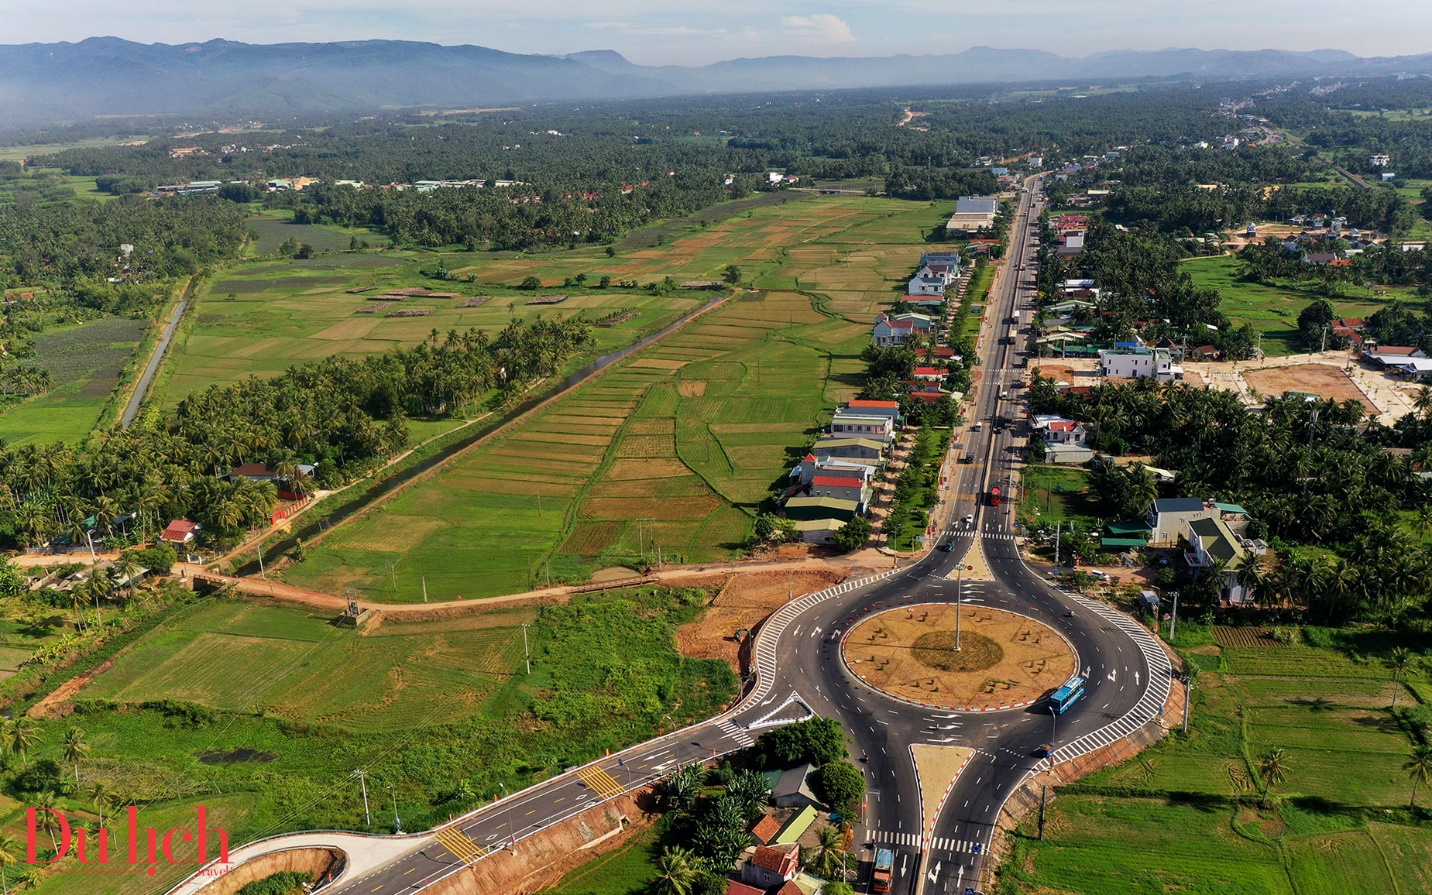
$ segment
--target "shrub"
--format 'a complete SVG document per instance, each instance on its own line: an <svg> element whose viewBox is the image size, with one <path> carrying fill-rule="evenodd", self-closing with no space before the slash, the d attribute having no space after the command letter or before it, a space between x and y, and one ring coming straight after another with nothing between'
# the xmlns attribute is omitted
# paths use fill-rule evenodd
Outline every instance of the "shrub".
<svg viewBox="0 0 1432 895"><path fill-rule="evenodd" d="M841 759L823 764L813 776L812 784L817 796L843 816L849 816L858 804L865 791L865 780L863 774L848 761Z"/></svg>
<svg viewBox="0 0 1432 895"><path fill-rule="evenodd" d="M821 765L845 756L847 752L844 731L835 719L817 717L770 731L762 735L754 746L761 766L767 768L780 768L806 763Z"/></svg>
<svg viewBox="0 0 1432 895"><path fill-rule="evenodd" d="M283 871L252 882L239 889L236 895L292 895L306 891L306 887L314 881L312 874L298 871Z"/></svg>

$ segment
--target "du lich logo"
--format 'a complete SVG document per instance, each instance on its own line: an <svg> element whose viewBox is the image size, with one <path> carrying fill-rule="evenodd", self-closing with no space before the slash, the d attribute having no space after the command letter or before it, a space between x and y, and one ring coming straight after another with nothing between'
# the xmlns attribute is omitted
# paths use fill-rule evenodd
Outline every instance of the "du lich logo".
<svg viewBox="0 0 1432 895"><path fill-rule="evenodd" d="M140 825L138 808L130 806L125 809L127 818L122 847L117 832L104 827L93 829L72 823L53 808L26 808L26 863L36 867L54 865L72 855L83 865L97 872L144 872L153 877L161 864L203 866L216 856L223 865L229 864L229 840L227 831L220 827L208 828L207 807L197 806L195 827L177 827L164 830ZM48 854L52 847L54 856L42 860L42 852Z"/></svg>

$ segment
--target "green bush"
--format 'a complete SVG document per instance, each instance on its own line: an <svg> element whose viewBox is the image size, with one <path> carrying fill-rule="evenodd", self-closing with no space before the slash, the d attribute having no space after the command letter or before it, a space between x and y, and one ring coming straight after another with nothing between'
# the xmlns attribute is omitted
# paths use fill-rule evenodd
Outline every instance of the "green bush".
<svg viewBox="0 0 1432 895"><path fill-rule="evenodd" d="M847 752L844 732L837 720L818 717L770 731L762 735L754 745L760 766L766 768L782 768L807 763L821 765L845 756Z"/></svg>
<svg viewBox="0 0 1432 895"><path fill-rule="evenodd" d="M236 895L294 895L305 891L305 886L313 882L313 874L296 871L284 871L250 883L239 889Z"/></svg>

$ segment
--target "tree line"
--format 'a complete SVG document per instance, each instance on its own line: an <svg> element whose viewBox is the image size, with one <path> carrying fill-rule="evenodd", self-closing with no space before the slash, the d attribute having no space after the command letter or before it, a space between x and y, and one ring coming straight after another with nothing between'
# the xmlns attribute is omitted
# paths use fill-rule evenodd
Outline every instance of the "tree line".
<svg viewBox="0 0 1432 895"><path fill-rule="evenodd" d="M541 317L527 322L515 320L493 338L481 331L434 333L426 343L357 360L334 357L294 367L276 377L213 387L189 397L149 426L95 433L78 449L59 444L7 446L0 442L0 546L34 546L67 534L82 544L92 530L102 537L133 513L129 524L143 533L156 533L170 519L185 517L200 523L204 534L222 544L267 523L278 499L274 483L225 479L231 467L261 461L295 488L304 486L300 465L315 465L313 478L320 487L335 487L370 472L408 444L407 419L461 414L480 403L517 400L533 380L556 373L568 359L591 343L590 324L583 319L549 320Z"/></svg>

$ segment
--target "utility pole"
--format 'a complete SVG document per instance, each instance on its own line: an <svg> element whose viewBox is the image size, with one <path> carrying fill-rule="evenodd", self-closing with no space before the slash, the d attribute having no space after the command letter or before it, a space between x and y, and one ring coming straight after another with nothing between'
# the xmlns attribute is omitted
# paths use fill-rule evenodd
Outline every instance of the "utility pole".
<svg viewBox="0 0 1432 895"><path fill-rule="evenodd" d="M402 831L400 818L399 818L395 792L394 788L390 784L389 788L393 801L395 826L396 832L401 833Z"/></svg>
<svg viewBox="0 0 1432 895"><path fill-rule="evenodd" d="M1170 621L1170 631L1168 640L1171 645L1174 640L1177 613L1178 597L1178 592L1176 589L1173 595L1172 611Z"/></svg>
<svg viewBox="0 0 1432 895"><path fill-rule="evenodd" d="M390 572L390 579L393 589L394 594L396 597L397 592L395 572L395 562L389 562Z"/></svg>
<svg viewBox="0 0 1432 895"><path fill-rule="evenodd" d="M371 819L368 796L366 786L366 769L357 769L350 775L359 779L365 811L365 825L371 827Z"/></svg>
<svg viewBox="0 0 1432 895"><path fill-rule="evenodd" d="M422 579L423 603L428 603L428 595L426 585L426 580L424 575Z"/></svg>
<svg viewBox="0 0 1432 895"><path fill-rule="evenodd" d="M1190 676L1186 674L1182 677L1185 689L1185 702L1183 714L1182 728L1182 732L1186 734L1188 730L1189 721L1191 709L1191 696L1192 680Z"/></svg>
<svg viewBox="0 0 1432 895"><path fill-rule="evenodd" d="M1043 841L1044 837L1045 819L1045 809L1047 798L1047 786L1041 784L1041 796L1038 827L1038 837L1039 841Z"/></svg>
<svg viewBox="0 0 1432 895"><path fill-rule="evenodd" d="M261 572L261 578L266 578L266 574L264 566L262 551L262 541L256 547L256 553Z"/></svg>
<svg viewBox="0 0 1432 895"><path fill-rule="evenodd" d="M524 647L524 655L526 667L526 674L530 677L530 656L527 630L530 623L522 623L521 626L523 631Z"/></svg>
<svg viewBox="0 0 1432 895"><path fill-rule="evenodd" d="M1060 564L1060 539L1062 531L1062 520L1058 520L1056 524L1055 564L1056 571Z"/></svg>

